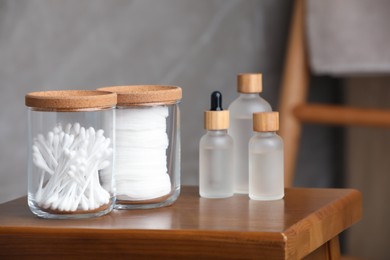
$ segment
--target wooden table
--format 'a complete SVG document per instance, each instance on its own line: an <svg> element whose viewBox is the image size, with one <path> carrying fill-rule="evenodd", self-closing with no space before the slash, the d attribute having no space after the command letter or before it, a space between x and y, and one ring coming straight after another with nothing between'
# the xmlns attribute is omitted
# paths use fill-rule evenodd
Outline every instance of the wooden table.
<svg viewBox="0 0 390 260"><path fill-rule="evenodd" d="M180 259L302 259L338 259L339 255L338 234L358 221L361 217L362 208L361 195L358 191L347 189L287 189L284 200L264 202L250 200L244 195L239 195L226 199L199 199L197 187L183 187L181 196L173 206L164 208L148 210L128 210L114 211L108 215L98 218L79 220L49 220L37 218L29 211L25 197L5 203L0 205L0 259L42 259L47 258L120 259Z"/></svg>

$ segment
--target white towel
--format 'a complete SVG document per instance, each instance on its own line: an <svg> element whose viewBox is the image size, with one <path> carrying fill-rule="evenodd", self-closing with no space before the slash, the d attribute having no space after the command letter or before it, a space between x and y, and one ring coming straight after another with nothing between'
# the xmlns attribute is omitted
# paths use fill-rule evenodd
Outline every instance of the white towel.
<svg viewBox="0 0 390 260"><path fill-rule="evenodd" d="M307 35L309 46L309 59L311 68L314 73L319 74L350 75L351 74L386 73L390 72L390 0L308 0L307 5Z"/></svg>

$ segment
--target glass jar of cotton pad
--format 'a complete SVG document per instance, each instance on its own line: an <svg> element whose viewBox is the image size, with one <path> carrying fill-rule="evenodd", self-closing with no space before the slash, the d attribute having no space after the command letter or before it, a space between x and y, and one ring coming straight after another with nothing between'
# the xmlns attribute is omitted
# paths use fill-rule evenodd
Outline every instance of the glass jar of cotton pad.
<svg viewBox="0 0 390 260"><path fill-rule="evenodd" d="M28 204L32 212L39 217L59 219L74 219L100 216L109 213L113 208L115 201L113 171L115 120L115 109L117 98L115 93L98 91L76 90L33 92L26 95L25 103L28 108Z"/></svg>
<svg viewBox="0 0 390 260"><path fill-rule="evenodd" d="M120 209L144 209L161 207L171 205L178 198L180 191L180 123L179 105L182 95L181 87L154 85L138 85L136 86L120 86L100 88L99 90L116 92L118 96L118 100L116 112L116 127L115 176L117 198L115 208Z"/></svg>

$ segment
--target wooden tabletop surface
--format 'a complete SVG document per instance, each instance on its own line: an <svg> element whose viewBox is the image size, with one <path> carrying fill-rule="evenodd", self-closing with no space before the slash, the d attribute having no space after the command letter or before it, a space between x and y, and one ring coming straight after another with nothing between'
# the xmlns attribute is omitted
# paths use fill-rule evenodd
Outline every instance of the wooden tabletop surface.
<svg viewBox="0 0 390 260"><path fill-rule="evenodd" d="M358 221L361 217L362 208L360 191L348 189L286 189L286 197L282 200L269 202L253 201L245 195L236 195L227 199L204 199L199 197L197 187L183 187L181 195L176 203L169 207L147 210L115 210L108 215L96 218L77 220L50 220L37 218L29 211L25 197L5 203L0 205L0 259L15 257L41 258L62 255L66 257L100 258L132 256L138 258L150 259L154 257L163 258L222 258L241 259L252 258L275 259L299 259L307 255Z"/></svg>

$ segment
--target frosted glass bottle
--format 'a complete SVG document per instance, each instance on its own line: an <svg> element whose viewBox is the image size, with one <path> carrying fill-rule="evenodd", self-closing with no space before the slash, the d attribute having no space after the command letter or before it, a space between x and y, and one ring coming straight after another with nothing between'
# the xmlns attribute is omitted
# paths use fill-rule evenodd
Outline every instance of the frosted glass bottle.
<svg viewBox="0 0 390 260"><path fill-rule="evenodd" d="M283 141L276 133L279 127L278 118L278 112L266 112L262 113L253 113L253 128L255 132L249 143L249 197L254 200L276 200L284 198L284 170L283 147Z"/></svg>
<svg viewBox="0 0 390 260"><path fill-rule="evenodd" d="M248 143L253 134L252 125L252 116L254 112L264 112L272 110L271 105L258 94L262 92L262 74L239 74L237 78L237 86L239 94L239 97L231 103L229 107L231 123L229 129L229 133L233 139L235 144L234 151L234 192L246 194L248 193L248 185L249 181L248 176Z"/></svg>
<svg viewBox="0 0 390 260"><path fill-rule="evenodd" d="M225 110L222 110L222 97L220 92L213 92L212 97L212 103L211 110L205 112L205 128L207 129L207 133L200 139L199 150L199 193L201 197L208 198L222 198L231 197L233 194L233 139L228 135L227 130L229 126L229 111Z"/></svg>

